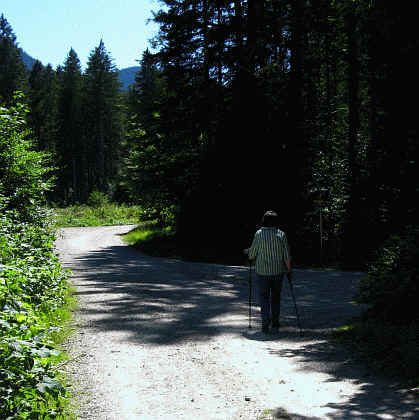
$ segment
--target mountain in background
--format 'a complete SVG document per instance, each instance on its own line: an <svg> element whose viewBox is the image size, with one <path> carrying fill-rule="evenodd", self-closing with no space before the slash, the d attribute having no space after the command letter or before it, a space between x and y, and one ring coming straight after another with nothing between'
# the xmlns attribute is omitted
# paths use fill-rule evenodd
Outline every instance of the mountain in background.
<svg viewBox="0 0 419 420"><path fill-rule="evenodd" d="M138 66L133 66L120 70L119 71L119 78L122 85L122 90L126 91L129 85L133 84L135 81L135 74L139 71L140 67ZM33 65L36 60L24 51L22 49L22 58L25 65L27 69L31 70Z"/></svg>
<svg viewBox="0 0 419 420"><path fill-rule="evenodd" d="M24 51L22 49L22 56L23 62L28 69L31 70L34 63L35 63L36 59L35 59L28 54Z"/></svg>
<svg viewBox="0 0 419 420"><path fill-rule="evenodd" d="M140 66L133 66L120 70L119 73L119 77L120 81L122 84L122 90L126 91L127 90L129 85L133 84L135 81L135 77L136 73L140 70Z"/></svg>

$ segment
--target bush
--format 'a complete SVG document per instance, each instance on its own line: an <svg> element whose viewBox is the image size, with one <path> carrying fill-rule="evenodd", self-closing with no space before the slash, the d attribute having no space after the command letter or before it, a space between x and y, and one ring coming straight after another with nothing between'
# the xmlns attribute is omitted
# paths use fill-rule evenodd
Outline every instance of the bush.
<svg viewBox="0 0 419 420"><path fill-rule="evenodd" d="M419 375L419 312L417 303L419 272L419 227L409 226L401 234L391 236L377 252L375 260L370 264L367 274L361 279L356 299L358 303L367 304L367 309L359 320L349 327L337 333L370 365L387 374L391 374L414 385L418 385Z"/></svg>
<svg viewBox="0 0 419 420"><path fill-rule="evenodd" d="M405 325L395 325L391 323L364 316L349 326L347 326L335 332L335 337L346 345L363 361L371 368L379 374L385 374L385 375L407 383L411 386L419 386L419 321L412 321Z"/></svg>
<svg viewBox="0 0 419 420"><path fill-rule="evenodd" d="M97 191L92 191L94 192L91 192L88 199L88 203L87 203L89 206L97 208L108 204L109 203L109 199L105 193Z"/></svg>
<svg viewBox="0 0 419 420"><path fill-rule="evenodd" d="M0 108L0 196L7 197L3 202L3 206L6 210L15 209L19 211L21 217L28 221L33 221L37 216L38 205L44 201L44 194L52 187L52 168L47 164L51 156L46 153L33 150L30 134L25 121L26 107L20 101L22 96L16 95L16 105L10 108Z"/></svg>
<svg viewBox="0 0 419 420"><path fill-rule="evenodd" d="M417 303L417 299L419 288L419 227L409 226L401 234L390 237L379 250L375 260L370 266L366 275L359 284L359 291L356 297L357 303L368 304L370 316L394 323L405 324L419 318L419 311Z"/></svg>
<svg viewBox="0 0 419 420"><path fill-rule="evenodd" d="M12 211L5 211L0 204L0 304L0 418L53 418L64 409L58 402L66 396L66 391L57 379L53 361L61 356L51 340L52 334L57 331L61 322L59 318L60 309L66 302L67 296L66 275L53 251L54 235L47 222L31 224L19 220L20 215Z"/></svg>
<svg viewBox="0 0 419 420"><path fill-rule="evenodd" d="M64 418L66 391L57 378L55 363L61 356L52 339L63 324L64 312L61 307L67 302L67 274L63 271L53 248L55 237L49 222L50 214L40 206L49 187L48 175L50 170L46 165L46 155L32 150L29 135L24 118L25 106L18 104L12 109L0 108L0 419L41 419Z"/></svg>

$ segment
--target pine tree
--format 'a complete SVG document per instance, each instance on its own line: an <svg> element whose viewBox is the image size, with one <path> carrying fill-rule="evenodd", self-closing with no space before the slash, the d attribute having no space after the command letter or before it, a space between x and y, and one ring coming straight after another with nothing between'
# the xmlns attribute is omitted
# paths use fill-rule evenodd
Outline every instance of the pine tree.
<svg viewBox="0 0 419 420"><path fill-rule="evenodd" d="M43 120L45 116L43 110L43 95L44 91L43 80L43 66L40 61L36 60L31 70L29 77L29 89L28 96L30 113L29 116L29 123L34 133L38 149L41 149L41 135Z"/></svg>
<svg viewBox="0 0 419 420"><path fill-rule="evenodd" d="M7 105L11 103L14 95L14 92L18 90L24 90L26 87L26 70L21 57L21 50L18 46L15 35L13 32L12 28L4 16L3 13L0 18L0 101L3 101Z"/></svg>
<svg viewBox="0 0 419 420"><path fill-rule="evenodd" d="M161 116L162 104L167 98L161 71L156 67L156 58L146 49L140 61L140 69L136 75L134 89L130 94L129 105L130 113L129 124L126 138L128 147L127 168L124 172L125 182L134 200L139 203L151 218L163 220L162 215L164 211L176 202L176 195L178 178L174 172L179 162L178 154L179 150L167 135ZM188 172L183 165L182 173Z"/></svg>
<svg viewBox="0 0 419 420"><path fill-rule="evenodd" d="M58 85L57 74L49 63L45 68L43 74L43 86L44 90L43 107L43 111L45 116L42 131L40 147L44 150L55 153L58 140Z"/></svg>
<svg viewBox="0 0 419 420"><path fill-rule="evenodd" d="M37 59L32 68L29 77L28 83L29 87L27 96L30 111L28 117L28 122L33 131L37 149L45 151L54 152L56 148L57 134L57 85L55 72L49 64L45 69Z"/></svg>
<svg viewBox="0 0 419 420"><path fill-rule="evenodd" d="M120 160L120 146L123 130L123 123L121 111L121 97L120 84L117 70L101 39L98 46L92 52L89 58L87 68L84 76L85 86L85 91L83 107L84 121L84 138L86 142L86 148L88 163L88 182L90 191L96 189L101 192L110 193L115 186L115 180L118 174L118 168Z"/></svg>
<svg viewBox="0 0 419 420"><path fill-rule="evenodd" d="M76 52L71 48L63 67L57 72L60 85L58 103L58 118L59 122L57 148L59 166L59 170L57 186L59 194L65 202L69 201L74 202L86 197L88 191L85 191L86 175L86 148L83 143L82 116L82 102L83 82L80 62Z"/></svg>

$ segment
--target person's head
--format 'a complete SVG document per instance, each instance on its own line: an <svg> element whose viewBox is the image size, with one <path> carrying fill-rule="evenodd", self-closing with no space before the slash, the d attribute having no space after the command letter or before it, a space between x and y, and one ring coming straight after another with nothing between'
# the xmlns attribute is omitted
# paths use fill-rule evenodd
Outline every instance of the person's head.
<svg viewBox="0 0 419 420"><path fill-rule="evenodd" d="M279 223L279 218L277 213L271 210L264 213L262 220L262 227L278 227Z"/></svg>

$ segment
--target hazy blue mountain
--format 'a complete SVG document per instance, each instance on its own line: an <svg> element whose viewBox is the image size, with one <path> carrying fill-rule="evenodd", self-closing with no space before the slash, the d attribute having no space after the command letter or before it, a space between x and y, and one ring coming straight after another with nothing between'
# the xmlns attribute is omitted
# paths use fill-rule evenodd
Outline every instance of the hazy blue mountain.
<svg viewBox="0 0 419 420"><path fill-rule="evenodd" d="M28 69L31 70L34 63L35 63L36 59L35 59L28 54L24 51L22 49L22 56L23 62Z"/></svg>
<svg viewBox="0 0 419 420"><path fill-rule="evenodd" d="M119 73L119 77L120 81L122 84L122 88L123 90L127 90L128 86L134 83L135 81L135 74L140 70L140 66L132 66L134 67L130 67L120 70Z"/></svg>

